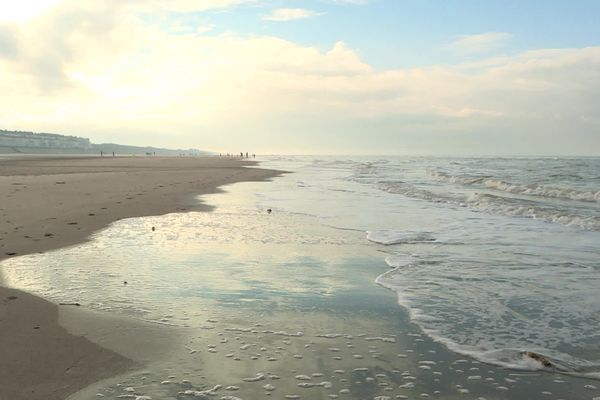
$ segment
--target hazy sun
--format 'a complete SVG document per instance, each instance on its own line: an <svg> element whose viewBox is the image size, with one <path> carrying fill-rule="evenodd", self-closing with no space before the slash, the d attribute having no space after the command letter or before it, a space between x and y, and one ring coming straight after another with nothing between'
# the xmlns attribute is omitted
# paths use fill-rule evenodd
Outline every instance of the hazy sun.
<svg viewBox="0 0 600 400"><path fill-rule="evenodd" d="M62 0L27 0L22 2L10 0L0 0L1 9L0 14L0 21L5 21L22 22L35 17L44 11L58 4Z"/></svg>

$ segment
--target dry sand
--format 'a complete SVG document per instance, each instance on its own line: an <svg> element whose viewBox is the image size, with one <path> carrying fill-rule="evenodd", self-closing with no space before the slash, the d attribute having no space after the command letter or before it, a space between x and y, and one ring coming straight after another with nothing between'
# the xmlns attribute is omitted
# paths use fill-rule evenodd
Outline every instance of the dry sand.
<svg viewBox="0 0 600 400"><path fill-rule="evenodd" d="M37 157L33 158L0 160L0 260L13 256L51 250L85 241L90 234L121 218L164 214L168 212L210 210L208 206L199 204L196 195L218 191L218 186L241 181L263 180L276 176L279 172L254 168L245 168L250 162L227 158L126 157L84 158ZM85 327L75 334L67 332L58 322L58 306L17 290L0 287L0 398L13 400L61 399L93 382L125 371L134 367L137 362L95 344L79 334L99 329ZM82 324L91 324L90 318L81 318Z"/></svg>

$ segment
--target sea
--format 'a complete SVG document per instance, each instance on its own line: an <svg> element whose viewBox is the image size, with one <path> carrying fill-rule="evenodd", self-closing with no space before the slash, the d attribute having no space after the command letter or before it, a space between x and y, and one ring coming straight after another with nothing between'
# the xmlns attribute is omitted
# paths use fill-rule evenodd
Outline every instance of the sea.
<svg viewBox="0 0 600 400"><path fill-rule="evenodd" d="M73 399L111 398L157 399L218 398L226 400L264 398L299 399L411 399L415 398L508 399L600 399L600 163L600 157L441 157L273 156L261 158L258 166L287 172L269 182L245 182L224 187L220 193L201 196L197 200L213 207L213 212L178 213L118 221L80 245L46 253L13 258L0 264L5 283L57 302L77 302L97 312L121 316L186 332L182 348L152 367L100 383L76 395Z"/></svg>

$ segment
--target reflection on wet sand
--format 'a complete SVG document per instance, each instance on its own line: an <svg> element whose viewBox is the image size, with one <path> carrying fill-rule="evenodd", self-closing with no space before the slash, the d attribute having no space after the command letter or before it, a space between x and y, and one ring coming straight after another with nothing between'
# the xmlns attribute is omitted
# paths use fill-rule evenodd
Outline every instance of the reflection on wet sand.
<svg viewBox="0 0 600 400"><path fill-rule="evenodd" d="M12 259L3 264L8 283L58 301L79 301L84 307L150 322L160 332L178 332L173 336L161 333L153 344L169 343L168 353L140 355L147 365L142 370L99 383L71 396L73 400L132 398L137 400L211 398L228 400L272 397L282 399L355 399L464 398L465 393L474 398L497 399L538 398L548 392L557 398L588 395L596 392L586 380L544 372L517 372L490 366L456 355L421 333L398 305L395 294L374 284L374 279L388 268L376 248L369 245L360 232L333 230L308 215L275 212L267 213L258 207L248 207L248 195L258 191L251 183L232 187L233 194L210 196L220 207L213 213L189 213L120 221L98 235L90 242L70 249ZM146 341L148 330L138 327L139 342ZM134 337L130 346L138 347Z"/></svg>
<svg viewBox="0 0 600 400"><path fill-rule="evenodd" d="M361 399L462 398L466 395L488 399L536 398L546 392L561 397L573 393L586 394L585 380L538 372L519 372L497 368L450 353L440 344L433 342L408 321L404 313L398 313L393 294L385 291L371 292L352 291L324 302L281 305L280 309L267 309L251 305L239 307L213 306L204 310L202 325L188 329L188 338L171 359L109 384L104 382L81 393L72 399L92 399L96 396L113 399L129 395L137 399L145 397L172 399L200 398L251 399L270 397L285 399Z"/></svg>

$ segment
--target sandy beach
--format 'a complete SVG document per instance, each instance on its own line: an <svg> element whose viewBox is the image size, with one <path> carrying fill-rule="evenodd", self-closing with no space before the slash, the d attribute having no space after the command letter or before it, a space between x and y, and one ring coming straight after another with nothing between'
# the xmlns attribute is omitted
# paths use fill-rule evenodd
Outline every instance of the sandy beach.
<svg viewBox="0 0 600 400"><path fill-rule="evenodd" d="M179 158L137 157L73 158L38 157L0 160L0 192L2 196L0 207L0 261L15 256L42 252L86 241L90 234L119 219L186 211L210 211L209 207L201 204L195 196L218 191L219 186L242 181L264 180L278 175L275 171L243 167L253 163L227 158ZM77 306L59 306L17 290L0 287L0 373L2 380L0 387L0 399L63 399L70 394L96 381L134 368L139 362L97 345L82 336L71 334L58 323L60 310ZM69 325L77 325L71 315ZM79 320L90 322L90 317ZM3 282L0 270L0 286Z"/></svg>
<svg viewBox="0 0 600 400"><path fill-rule="evenodd" d="M598 232L568 230L536 220L484 213L439 202L424 203L423 192L411 190L404 196L380 190L391 176L406 176L432 187L446 187L424 165L448 166L447 160L427 159L354 160L304 156L266 158L261 165L271 170L243 169L243 161L227 159L41 160L28 162L47 173L62 167L60 175L17 175L26 162L7 163L4 188L22 219L7 228L13 238L1 251L20 253L0 264L4 284L57 303L81 303L81 307L57 306L14 291L3 294L3 320L2 376L10 377L0 399L50 398L74 400L165 399L207 398L234 399L277 398L327 400L442 398L447 399L481 398L489 399L596 398L598 394L594 341L580 341L596 334L596 326L586 322L594 312L589 306L598 276L594 269L580 267L597 263ZM34 245L72 235L73 243L102 226L91 224L109 211L114 216L158 214L118 220L92 234L86 242L39 253ZM43 180L53 197L30 196L30 209L43 208L34 219L23 204L26 191L37 188L34 179ZM455 160L456 169L471 168L477 173L498 160ZM532 307L551 308L550 324L563 323L562 329L534 330L546 323L546 315L531 316ZM82 205L76 211L63 204L78 195ZM216 188L219 182L258 180L231 185L223 192ZM589 351L563 355L563 344ZM294 172L266 182L260 180L277 174L273 170ZM525 353L533 352L549 360L547 365ZM28 241L18 249L16 235ZM540 271L553 273L540 281ZM518 250L535 253L526 259ZM160 203L168 196L171 209ZM129 176L127 182L112 176ZM546 287L556 287L548 297Z"/></svg>

